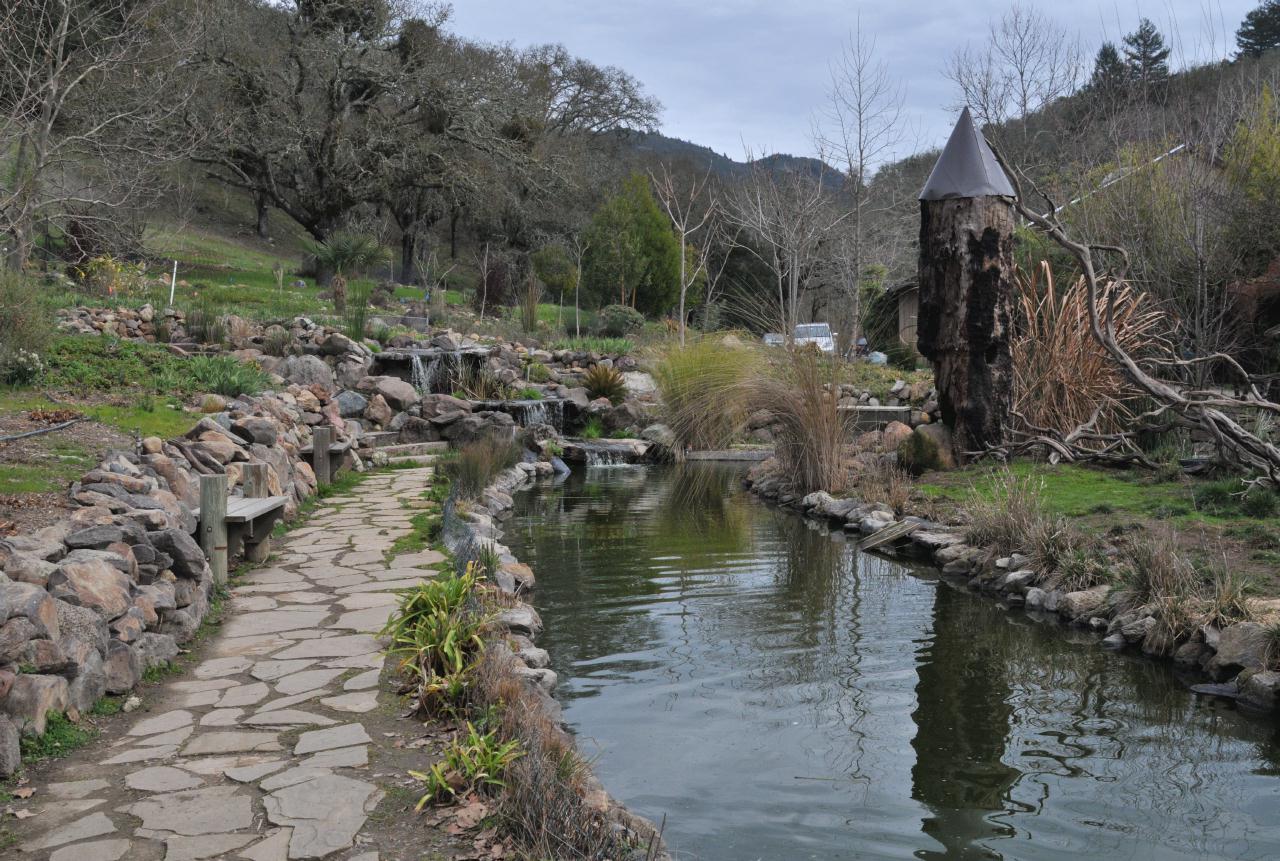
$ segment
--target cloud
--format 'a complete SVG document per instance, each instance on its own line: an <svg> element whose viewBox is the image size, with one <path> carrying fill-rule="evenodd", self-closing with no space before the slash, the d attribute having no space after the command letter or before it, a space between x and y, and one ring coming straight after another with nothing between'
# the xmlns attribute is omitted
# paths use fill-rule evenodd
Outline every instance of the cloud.
<svg viewBox="0 0 1280 861"><path fill-rule="evenodd" d="M596 63L619 66L638 78L664 104L662 131L740 158L744 147L807 154L814 150L811 134L814 118L822 112L829 87L829 65L860 18L863 32L876 38L877 51L906 89L906 117L912 126L903 153L942 144L953 120L957 94L942 72L946 59L967 42L985 39L989 21L1009 9L1004 0L908 0L895 5L844 0L792 0L786 3L757 0L727 0L582 3L578 0L469 0L455 7L454 29L464 36L521 46L556 41ZM1162 29L1180 65L1229 55L1234 43L1234 31L1255 0L1212 0L1212 6L1197 0L1084 0L1068 6L1040 1L1027 4L1078 32L1089 56L1105 38L1116 41L1146 14Z"/></svg>

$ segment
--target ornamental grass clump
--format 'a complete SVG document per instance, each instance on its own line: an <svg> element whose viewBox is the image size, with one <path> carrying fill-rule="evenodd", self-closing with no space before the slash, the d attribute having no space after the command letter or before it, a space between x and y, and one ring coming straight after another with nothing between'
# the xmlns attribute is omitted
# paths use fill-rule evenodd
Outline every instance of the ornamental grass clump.
<svg viewBox="0 0 1280 861"><path fill-rule="evenodd" d="M588 370L581 381L592 399L601 398L606 398L615 405L625 399L627 392L625 380L622 373L615 368L598 362Z"/></svg>
<svg viewBox="0 0 1280 861"><path fill-rule="evenodd" d="M684 346L672 345L655 361L652 374L664 409L665 418L677 441L679 449L714 449L727 447L745 424L751 409L751 383L758 373L762 364L758 351L732 345L721 339L707 337L692 339Z"/></svg>
<svg viewBox="0 0 1280 861"><path fill-rule="evenodd" d="M1011 343L1014 377L1014 412L1030 427L1046 428L1066 434L1088 421L1098 412L1097 431L1108 433L1122 429L1141 393L1128 382L1119 365L1096 340L1091 329L1088 289L1082 278L1065 290L1058 290L1048 263L1043 261L1035 274L1018 273L1015 278L1017 310L1022 323ZM1106 285L1097 312L1105 317L1109 299L1114 298L1113 324L1117 343L1129 354L1139 357L1167 349L1168 320L1152 298L1127 283Z"/></svg>
<svg viewBox="0 0 1280 861"><path fill-rule="evenodd" d="M1043 480L1028 476L1020 478L1010 470L1002 469L991 483L990 497L981 496L975 487L971 489L971 500L966 509L970 519L963 529L965 541L972 546L992 549L1003 556L1026 548L1027 537L1041 529L1048 516L1042 502L1044 486Z"/></svg>
<svg viewBox="0 0 1280 861"><path fill-rule="evenodd" d="M487 437L462 447L456 455L439 463L438 467L461 499L477 499L493 477L518 463L522 454L521 446L513 440L504 440L492 437Z"/></svg>
<svg viewBox="0 0 1280 861"><path fill-rule="evenodd" d="M765 373L754 383L748 403L767 414L774 438L775 456L784 474L788 476L797 491L806 493L818 490L839 493L847 489L850 477L845 454L852 435L852 413L839 410L840 391L830 363L825 362L816 350L789 350L767 363Z"/></svg>

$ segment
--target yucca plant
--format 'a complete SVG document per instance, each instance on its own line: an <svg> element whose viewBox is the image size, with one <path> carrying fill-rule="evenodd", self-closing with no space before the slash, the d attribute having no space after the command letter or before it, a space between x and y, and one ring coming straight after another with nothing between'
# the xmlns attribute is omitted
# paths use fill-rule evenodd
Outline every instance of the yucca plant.
<svg viewBox="0 0 1280 861"><path fill-rule="evenodd" d="M598 363L592 366L583 377L583 384L592 399L604 397L612 403L620 403L625 397L627 391L624 376L615 368Z"/></svg>
<svg viewBox="0 0 1280 861"><path fill-rule="evenodd" d="M306 244L307 251L314 257L319 268L333 273L331 285L335 310L342 315L346 309L347 276L358 277L364 271L388 259L388 251L375 237L363 234L340 232L323 241L311 241Z"/></svg>

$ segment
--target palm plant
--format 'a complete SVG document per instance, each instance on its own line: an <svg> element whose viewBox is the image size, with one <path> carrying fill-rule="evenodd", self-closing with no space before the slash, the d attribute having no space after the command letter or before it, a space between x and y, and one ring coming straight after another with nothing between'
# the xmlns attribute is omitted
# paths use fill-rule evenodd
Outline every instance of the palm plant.
<svg viewBox="0 0 1280 861"><path fill-rule="evenodd" d="M333 273L331 284L335 309L339 313L345 313L347 277L359 277L366 269L388 260L388 250L371 235L342 232L335 234L326 240L307 243L307 250L314 257L319 268Z"/></svg>

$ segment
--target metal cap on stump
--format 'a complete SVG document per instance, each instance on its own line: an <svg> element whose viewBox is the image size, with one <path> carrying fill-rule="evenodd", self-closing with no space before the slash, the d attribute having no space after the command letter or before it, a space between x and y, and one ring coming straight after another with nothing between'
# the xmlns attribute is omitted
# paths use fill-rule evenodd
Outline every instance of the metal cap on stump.
<svg viewBox="0 0 1280 861"><path fill-rule="evenodd" d="M921 204L919 275L918 349L933 364L943 422L950 428L956 455L1001 443L1011 406L1012 365L1010 352L1015 190L965 108L919 197Z"/></svg>

